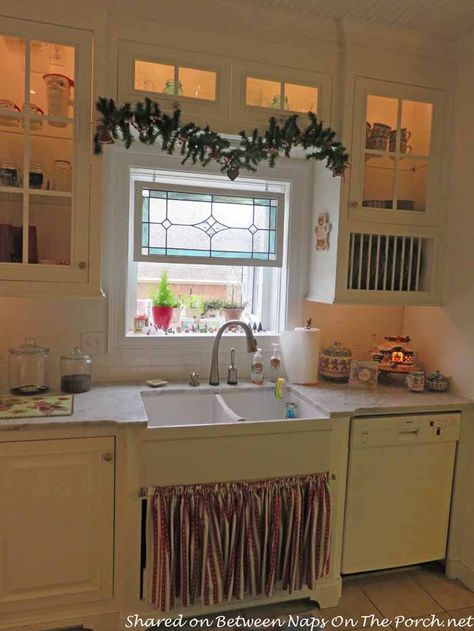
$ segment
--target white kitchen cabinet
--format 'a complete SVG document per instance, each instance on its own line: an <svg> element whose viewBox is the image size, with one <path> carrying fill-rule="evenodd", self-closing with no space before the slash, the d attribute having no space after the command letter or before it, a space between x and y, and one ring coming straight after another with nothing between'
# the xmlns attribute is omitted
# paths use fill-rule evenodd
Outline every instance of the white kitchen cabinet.
<svg viewBox="0 0 474 631"><path fill-rule="evenodd" d="M0 53L3 68L0 80L0 210L0 281L13 281L2 285L8 291L25 282L35 282L64 285L87 283L89 276L89 211L90 189L89 167L91 156L91 93L92 33L78 29L54 26L36 22L3 18L0 25Z"/></svg>
<svg viewBox="0 0 474 631"><path fill-rule="evenodd" d="M440 302L441 230L446 191L445 182L449 159L443 116L443 91L363 78L356 78L352 120L351 166L345 182L331 178L321 165L316 165L313 224L316 228L320 213L327 213L332 227L329 251L315 250L315 239L312 244L310 282L307 299L324 302L394 304L436 304Z"/></svg>
<svg viewBox="0 0 474 631"><path fill-rule="evenodd" d="M39 608L79 604L112 598L113 582L114 488L114 437L95 437L59 440L43 440L0 443L0 612L4 614Z"/></svg>

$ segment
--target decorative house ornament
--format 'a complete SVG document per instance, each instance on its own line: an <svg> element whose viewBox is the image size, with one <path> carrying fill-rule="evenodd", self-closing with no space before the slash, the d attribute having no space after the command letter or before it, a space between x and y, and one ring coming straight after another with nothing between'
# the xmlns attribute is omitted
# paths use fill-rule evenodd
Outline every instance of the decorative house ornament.
<svg viewBox="0 0 474 631"><path fill-rule="evenodd" d="M416 370L416 352L410 344L411 338L407 336L385 336L386 341L379 345L376 350L371 354L374 361L378 362L379 371L391 373L407 373Z"/></svg>
<svg viewBox="0 0 474 631"><path fill-rule="evenodd" d="M342 383L349 382L352 353L350 349L343 347L340 342L334 342L332 345L322 350L320 354L319 363L319 372L320 376L327 380Z"/></svg>
<svg viewBox="0 0 474 631"><path fill-rule="evenodd" d="M314 230L316 238L316 250L329 250L329 234L331 229L331 225L329 221L329 216L327 212L323 212L318 214L317 224Z"/></svg>
<svg viewBox="0 0 474 631"><path fill-rule="evenodd" d="M260 162L266 161L273 168L281 152L288 158L293 147L301 147L305 150L306 158L324 161L335 176L343 176L349 163L349 156L344 146L336 140L336 132L323 126L314 113L308 112L309 123L306 128L300 129L297 115L291 115L280 123L272 116L262 136L255 128L249 136L243 129L240 133L240 141L236 144L211 130L209 126L202 128L192 122L181 124L181 111L177 106L171 116L162 111L158 103L147 98L132 105L128 103L118 107L113 99L99 98L96 107L101 116L97 124L94 139L94 154L102 153L102 145L121 140L127 149L133 143L135 130L141 143L151 145L160 142L161 149L171 155L178 148L183 157L182 164L189 160L204 167L213 162L219 164L222 172L226 172L231 179L235 179L242 169L255 172Z"/></svg>

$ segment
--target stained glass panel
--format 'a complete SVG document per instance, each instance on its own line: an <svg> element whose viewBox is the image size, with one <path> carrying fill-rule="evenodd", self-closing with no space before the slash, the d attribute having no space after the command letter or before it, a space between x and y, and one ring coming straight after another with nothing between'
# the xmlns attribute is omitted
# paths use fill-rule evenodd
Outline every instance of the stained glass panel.
<svg viewBox="0 0 474 631"><path fill-rule="evenodd" d="M262 260L273 266L281 266L281 254L278 250L278 245L281 241L278 236L281 195L261 193L254 197L243 191L239 194L227 194L172 188L150 188L150 183L137 183L137 201L142 200L136 210L139 214L141 233L135 244L135 260L161 260L172 257L191 259L196 258L206 258L210 261L222 259L234 263L239 260L250 266L253 260L262 266Z"/></svg>

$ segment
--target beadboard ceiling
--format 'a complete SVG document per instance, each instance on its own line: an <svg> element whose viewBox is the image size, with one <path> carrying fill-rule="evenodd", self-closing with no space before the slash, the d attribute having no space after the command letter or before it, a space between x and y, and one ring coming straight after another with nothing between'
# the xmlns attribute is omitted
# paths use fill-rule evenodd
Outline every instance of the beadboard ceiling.
<svg viewBox="0 0 474 631"><path fill-rule="evenodd" d="M333 19L348 18L355 20L423 31L430 34L450 39L457 39L474 29L474 0L228 0L241 6L246 3L258 7L292 12L308 16L320 16Z"/></svg>

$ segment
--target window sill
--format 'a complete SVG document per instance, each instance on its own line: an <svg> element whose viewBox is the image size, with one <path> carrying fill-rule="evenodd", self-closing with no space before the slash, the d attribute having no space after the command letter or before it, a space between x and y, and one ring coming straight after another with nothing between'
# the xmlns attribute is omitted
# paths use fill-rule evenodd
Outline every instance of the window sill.
<svg viewBox="0 0 474 631"><path fill-rule="evenodd" d="M183 354L193 351L204 351L207 349L211 351L216 335L212 333L204 333L157 335L147 335L130 333L123 338L118 348L123 351L132 350L149 350L158 349L170 351L175 350ZM229 349L234 346L245 349L245 333L224 333L221 339L221 348L225 349ZM258 346L264 349L270 349L272 343L278 342L280 335L276 332L258 332L253 334L258 343Z"/></svg>

